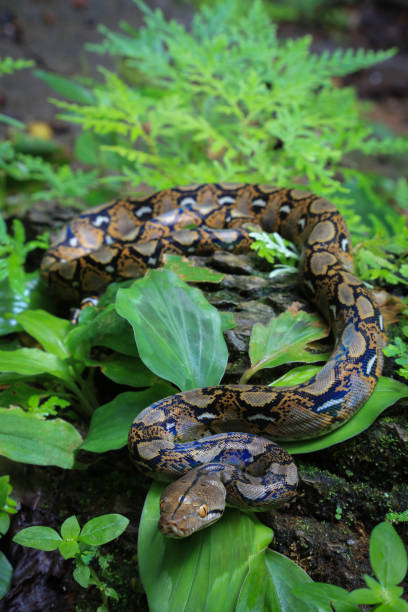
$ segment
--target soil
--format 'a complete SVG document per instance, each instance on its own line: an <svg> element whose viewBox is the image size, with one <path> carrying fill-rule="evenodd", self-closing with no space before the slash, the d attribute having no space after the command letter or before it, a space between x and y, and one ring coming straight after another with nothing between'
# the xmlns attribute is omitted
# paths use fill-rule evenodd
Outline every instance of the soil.
<svg viewBox="0 0 408 612"><path fill-rule="evenodd" d="M301 486L297 498L282 511L262 515L262 519L274 528L275 536L272 546L301 565L313 579L339 585L349 589L363 586L362 574L370 571L368 560L368 540L371 529L390 511L400 512L408 508L408 447L406 402L399 402L361 436L327 450L300 457ZM89 465L87 470L64 471L57 468L42 468L0 460L0 473L9 473L20 508L1 546L14 568L13 585L8 595L0 603L0 611L21 612L28 610L94 610L100 602L95 589L84 590L73 580L71 561L63 561L59 554L23 548L12 543L12 536L22 528L34 524L48 525L57 528L66 517L76 513L80 524L99 513L120 512L131 520L126 534L103 549L105 555L113 555L113 560L103 578L119 592L120 602L111 606L115 610L147 610L147 602L137 572L136 548L138 523L149 481L136 474L129 461L126 450L101 455L83 455L79 459ZM105 61L103 57L83 53L83 44L101 39L95 24L102 23L114 29L122 18L136 28L140 23L140 14L131 0L22 0L18 3L0 0L0 54L36 60L38 67L69 76L76 74L95 74L97 65ZM312 34L315 51L349 46L379 49L397 45L400 49L398 55L377 67L349 77L347 82L356 87L360 95L374 102L372 117L400 134L408 131L408 1L343 3L346 28L326 23L323 15L314 15L310 22L282 24L279 28L280 36ZM236 312L237 327L226 334L231 360L224 381L236 382L247 365L247 349L250 330L255 321L265 321L294 301L304 301L293 281L272 285L259 270L253 270L253 258L244 257L224 262L221 257L207 263L228 273L221 285L207 293L207 297L222 310ZM54 118L54 108L46 100L50 92L45 84L26 72L3 78L0 87L0 111L24 121L44 121L50 124L57 139L68 148L72 142L73 126L61 126ZM188 21L192 12L191 5L163 0L147 4L162 7L166 15ZM382 160L377 160L377 169L392 175L393 169ZM408 541L407 523L397 527L401 536Z"/></svg>

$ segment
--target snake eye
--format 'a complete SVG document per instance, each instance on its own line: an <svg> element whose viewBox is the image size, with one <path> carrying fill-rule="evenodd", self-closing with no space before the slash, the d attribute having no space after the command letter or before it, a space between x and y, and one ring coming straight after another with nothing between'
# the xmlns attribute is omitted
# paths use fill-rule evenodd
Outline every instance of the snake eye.
<svg viewBox="0 0 408 612"><path fill-rule="evenodd" d="M208 507L206 504L202 504L204 505L201 505L198 511L200 517L203 518L207 516L208 512Z"/></svg>

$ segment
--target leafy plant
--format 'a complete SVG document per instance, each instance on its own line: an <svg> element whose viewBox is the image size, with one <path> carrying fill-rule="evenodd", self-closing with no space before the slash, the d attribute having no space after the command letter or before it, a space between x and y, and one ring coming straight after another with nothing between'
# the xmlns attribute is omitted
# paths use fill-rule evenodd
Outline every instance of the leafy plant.
<svg viewBox="0 0 408 612"><path fill-rule="evenodd" d="M337 178L345 167L344 156L354 150L367 154L404 152L408 143L402 138L376 139L372 128L361 118L361 108L352 89L334 86L331 77L340 76L370 66L391 56L394 52L335 51L332 55L324 53L319 56L310 53L311 37L281 42L276 39L276 30L261 2L253 2L249 7L238 0L227 0L201 9L195 16L189 32L181 25L173 21L166 22L160 10L153 11L140 1L135 2L144 13L146 25L137 32L124 25L122 34L100 28L106 39L101 44L88 46L93 51L107 53L121 60L122 76L107 70L102 71L105 82L91 84L92 103L54 102L66 112L61 116L94 133L94 142L122 168L120 175L137 188L142 181L158 189L190 182L230 181L273 182L293 186L301 178L314 190L342 199L336 194L345 192Z"/></svg>
<svg viewBox="0 0 408 612"><path fill-rule="evenodd" d="M100 579L91 563L95 558L99 563L100 567L106 567L107 559L100 554L99 547L119 537L125 531L130 521L121 514L106 514L91 519L81 528L75 515L69 517L62 523L60 535L55 529L45 526L34 526L23 529L14 536L13 541L21 545L44 551L51 551L58 550L64 559L73 559L74 563L73 577L81 587L86 588L93 585L97 587L102 597L103 604L98 607L98 612L104 612L108 610L108 598L119 600L117 592Z"/></svg>
<svg viewBox="0 0 408 612"><path fill-rule="evenodd" d="M384 348L384 354L389 357L393 357L398 365L401 366L398 370L398 373L404 378L408 379L408 325L404 325L401 330L403 335L405 336L405 340L397 335L393 340L393 342L388 344L388 346Z"/></svg>
<svg viewBox="0 0 408 612"><path fill-rule="evenodd" d="M294 589L293 593L308 605L323 605L338 612L360 612L360 605L374 605L373 610L384 612L396 611L401 612L408 610L408 603L402 599L403 588L397 585L403 580L407 572L407 554L403 543L396 531L389 523L384 522L377 525L371 533L369 548L370 562L375 578L368 575L363 576L367 588L356 589L350 592L337 586L321 583L308 583Z"/></svg>
<svg viewBox="0 0 408 612"><path fill-rule="evenodd" d="M271 234L255 232L251 232L249 236L255 240L251 245L251 249L255 250L258 255L266 260L269 264L274 264L274 268L269 274L269 278L275 278L280 275L286 273L296 273L298 269L296 265L299 259L299 255L293 243L283 238L279 234L275 232ZM279 263L275 264L277 260Z"/></svg>

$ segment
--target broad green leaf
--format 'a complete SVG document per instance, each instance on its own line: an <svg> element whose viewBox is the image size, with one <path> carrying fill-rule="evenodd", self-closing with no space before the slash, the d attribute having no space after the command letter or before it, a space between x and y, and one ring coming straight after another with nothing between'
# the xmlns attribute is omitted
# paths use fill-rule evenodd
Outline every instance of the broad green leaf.
<svg viewBox="0 0 408 612"><path fill-rule="evenodd" d="M66 559L74 558L80 551L79 547L78 542L74 541L61 541L58 546L58 550L65 560Z"/></svg>
<svg viewBox="0 0 408 612"><path fill-rule="evenodd" d="M117 295L116 308L119 314L128 320L133 328L140 357L148 367L159 376L176 384L180 389L185 390L219 383L226 366L228 355L227 349L222 333L219 313L205 298L199 290L188 286L173 272L161 269L149 271L145 278L136 281L129 289L120 289Z"/></svg>
<svg viewBox="0 0 408 612"><path fill-rule="evenodd" d="M13 541L23 546L29 547L45 551L52 551L57 549L59 544L62 540L59 534L52 528L45 526L31 526L20 531L14 536Z"/></svg>
<svg viewBox="0 0 408 612"><path fill-rule="evenodd" d="M3 552L0 551L0 600L6 595L10 588L12 579L13 570L12 566Z"/></svg>
<svg viewBox="0 0 408 612"><path fill-rule="evenodd" d="M270 386L290 386L299 384L305 382L311 378L320 370L322 366L315 366L312 365L308 366L299 366L292 369L287 372L277 379L270 383Z"/></svg>
<svg viewBox="0 0 408 612"><path fill-rule="evenodd" d="M225 274L216 272L210 268L194 265L191 261L184 257L178 255L166 254L165 257L165 264L164 268L172 271L178 275L183 281L190 282L219 283L224 278Z"/></svg>
<svg viewBox="0 0 408 612"><path fill-rule="evenodd" d="M344 612L360 612L360 608L348 601L349 593L344 589L334 585L323 583L311 583L305 583L300 586L296 586L293 590L293 594L304 602L309 606L307 610L323 612L332 612L334 606L335 611Z"/></svg>
<svg viewBox="0 0 408 612"><path fill-rule="evenodd" d="M282 445L292 454L312 452L326 448L342 442L359 434L368 428L382 412L391 406L400 399L408 397L408 386L396 380L386 377L380 377L374 392L364 405L360 409L350 420L338 429L324 436L308 440L301 440L297 442L284 442Z"/></svg>
<svg viewBox="0 0 408 612"><path fill-rule="evenodd" d="M36 348L22 348L12 351L0 351L0 370L4 372L13 372L19 374L31 376L47 373L67 381L71 381L71 376L67 366L64 362L55 355Z"/></svg>
<svg viewBox="0 0 408 612"><path fill-rule="evenodd" d="M288 558L274 551L268 549L249 559L249 571L240 591L236 612L246 612L250 610L254 612L269 610L276 612L311 612L312 608L292 594L292 590L301 583L311 582L311 578L301 568Z"/></svg>
<svg viewBox="0 0 408 612"><path fill-rule="evenodd" d="M375 612L408 612L408 604L405 600L397 599L381 605L375 608Z"/></svg>
<svg viewBox="0 0 408 612"><path fill-rule="evenodd" d="M10 518L9 514L3 511L0 511L0 537L6 534L9 528L10 524Z"/></svg>
<svg viewBox="0 0 408 612"><path fill-rule="evenodd" d="M162 398L175 393L176 389L167 383L163 382L159 382L149 389L145 391L133 392L125 392L118 395L112 401L97 408L93 414L88 433L81 447L84 450L95 452L103 452L120 448L126 445L130 427L134 419L139 412L155 401Z"/></svg>
<svg viewBox="0 0 408 612"><path fill-rule="evenodd" d="M47 352L54 354L62 360L69 356L69 352L66 343L66 338L67 334L72 327L70 321L55 316L43 310L27 310L16 316L17 320L26 332L36 339Z"/></svg>
<svg viewBox="0 0 408 612"><path fill-rule="evenodd" d="M383 599L380 595L384 593L378 593L374 590L370 588L359 588L361 589L356 589L349 593L349 601L358 604L363 604L372 605L378 603L382 603ZM403 587L392 587L394 588L398 588L397 597L399 597L403 592Z"/></svg>
<svg viewBox="0 0 408 612"><path fill-rule="evenodd" d="M399 584L405 577L407 570L407 553L404 544L396 531L392 525L386 522L383 522L375 526L371 534L369 545L370 562L375 574L380 582L385 587L390 587Z"/></svg>
<svg viewBox="0 0 408 612"><path fill-rule="evenodd" d="M157 376L148 369L138 357L132 357L127 355L113 354L101 363L101 369L104 375L115 382L120 384L138 388L151 386L157 380Z"/></svg>
<svg viewBox="0 0 408 612"><path fill-rule="evenodd" d="M258 521L254 515L242 513L236 510L228 509L222 519L210 528L197 533L186 540L179 541L166 538L157 530L159 515L159 499L163 487L154 482L146 499L139 528L138 554L141 578L148 598L150 612L177 612L183 611L218 612L227 612L235 610L243 580L248 572L248 560L266 548L272 538L272 531Z"/></svg>
<svg viewBox="0 0 408 612"><path fill-rule="evenodd" d="M138 357L138 353L132 333L128 322L116 313L113 303L100 311L92 307L85 308L81 313L79 324L70 331L67 338L67 344L71 353L81 360L85 360L88 356L92 346L105 346L125 355Z"/></svg>
<svg viewBox="0 0 408 612"><path fill-rule="evenodd" d="M120 536L127 527L129 523L129 519L119 514L106 514L92 519L85 524L82 529L79 538L79 540L89 545L94 546L102 545Z"/></svg>
<svg viewBox="0 0 408 612"><path fill-rule="evenodd" d="M251 366L244 374L241 380L242 384L247 382L252 375L264 368L271 368L280 365L293 362L315 362L327 358L329 354L315 354L305 349L309 343L327 336L328 332L327 327L318 316L301 311L293 315L288 309L276 318L272 318L267 325L256 323L253 327L250 340L249 351Z"/></svg>
<svg viewBox="0 0 408 612"><path fill-rule="evenodd" d="M92 104L94 97L90 91L71 78L64 77L60 75L42 70L34 70L34 75L38 78L46 82L56 93L60 94L65 98L74 102L77 102L81 104Z"/></svg>
<svg viewBox="0 0 408 612"><path fill-rule="evenodd" d="M32 414L25 412L19 407L13 408L0 408L0 454L5 456L14 461L39 465L53 465L63 468L72 468L75 460L75 453L82 441L81 436L71 424L59 418L51 420L44 420Z"/></svg>
<svg viewBox="0 0 408 612"><path fill-rule="evenodd" d="M76 139L74 148L75 158L80 162L90 165L99 165L101 149L101 143L91 131L82 131Z"/></svg>
<svg viewBox="0 0 408 612"><path fill-rule="evenodd" d="M89 586L90 574L90 568L86 565L78 562L73 572L73 577L83 588L87 588Z"/></svg>
<svg viewBox="0 0 408 612"><path fill-rule="evenodd" d="M80 531L80 526L77 519L75 515L69 517L65 520L61 526L61 535L64 540L75 540L78 538Z"/></svg>

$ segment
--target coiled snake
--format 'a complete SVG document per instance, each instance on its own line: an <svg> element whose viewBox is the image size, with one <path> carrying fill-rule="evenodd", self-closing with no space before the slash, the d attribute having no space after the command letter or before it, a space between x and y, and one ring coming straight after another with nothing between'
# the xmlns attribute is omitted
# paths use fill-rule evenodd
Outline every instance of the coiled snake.
<svg viewBox="0 0 408 612"><path fill-rule="evenodd" d="M295 492L298 479L296 467L290 455L270 440L289 440L319 436L344 424L370 396L381 373L383 361L382 350L385 340L382 316L371 294L351 271L353 262L349 235L344 219L329 201L306 192L263 185L210 184L165 190L142 200L121 200L94 208L78 216L62 230L45 256L42 265L43 275L65 299L101 292L110 281L141 276L148 267L160 266L165 252L206 254L221 249L238 252L247 250L251 241L246 224L258 224L267 232L277 232L295 243L302 253L299 269L302 289L330 324L335 340L334 352L323 368L307 382L293 387L244 386L232 385L210 387L176 394L152 404L137 416L129 433L129 450L140 468L177 480L169 485L162 495L159 529L168 536L185 537L220 518L226 503L254 510L264 510L274 504L288 500Z"/></svg>

